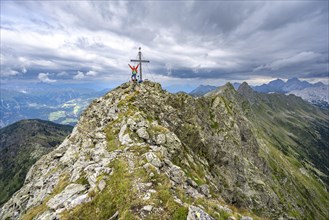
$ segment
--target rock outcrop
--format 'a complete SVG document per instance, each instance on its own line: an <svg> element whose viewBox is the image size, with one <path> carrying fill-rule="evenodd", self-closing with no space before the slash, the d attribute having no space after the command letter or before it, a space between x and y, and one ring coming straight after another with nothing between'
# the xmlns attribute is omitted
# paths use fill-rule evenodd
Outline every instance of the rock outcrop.
<svg viewBox="0 0 329 220"><path fill-rule="evenodd" d="M42 157L30 170L23 186L1 209L0 219L157 219L256 219L264 217L279 218L287 218L291 216L284 204L287 195L277 195L274 187L279 187L273 179L276 172L263 154L267 147L255 133L253 126L244 114L236 98L237 92L229 85L209 96L196 99L186 94L171 94L163 90L159 83L145 82L132 89L130 84L126 83L93 102L84 112L72 133L61 145L52 152ZM319 205L320 212L314 215L322 217L329 213ZM303 213L302 207L293 211ZM235 206L230 209L227 205Z"/></svg>

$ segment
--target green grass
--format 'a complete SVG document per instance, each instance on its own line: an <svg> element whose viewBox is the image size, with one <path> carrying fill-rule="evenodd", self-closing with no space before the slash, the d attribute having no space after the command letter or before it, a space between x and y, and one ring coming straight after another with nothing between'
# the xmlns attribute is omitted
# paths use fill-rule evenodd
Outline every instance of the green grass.
<svg viewBox="0 0 329 220"><path fill-rule="evenodd" d="M88 179L86 177L84 172L83 171L80 175L80 178L75 182L78 184L85 185L89 185Z"/></svg>
<svg viewBox="0 0 329 220"><path fill-rule="evenodd" d="M115 122L113 122L109 124L105 130L106 136L108 142L107 149L109 152L120 148L121 144L118 137L119 131L119 124Z"/></svg>
<svg viewBox="0 0 329 220"><path fill-rule="evenodd" d="M132 176L127 171L127 164L123 159L119 159L114 161L111 165L114 171L112 176L106 182L106 188L100 193L95 193L92 195L93 199L91 202L78 206L72 210L64 212L62 215L62 219L107 219L114 215L117 210L120 214L120 219L135 219L134 215L130 209L131 205L136 199L136 193L132 190L133 188Z"/></svg>

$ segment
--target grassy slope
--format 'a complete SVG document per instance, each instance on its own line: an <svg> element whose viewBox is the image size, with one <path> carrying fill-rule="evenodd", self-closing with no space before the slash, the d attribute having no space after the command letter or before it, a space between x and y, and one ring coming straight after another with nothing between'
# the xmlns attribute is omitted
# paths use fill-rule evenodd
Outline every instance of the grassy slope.
<svg viewBox="0 0 329 220"><path fill-rule="evenodd" d="M329 197L326 189L329 185L328 177L329 173L329 139L328 135L329 131L329 111L312 106L301 99L292 95L288 96L277 94L263 94L252 92L246 88L239 91L242 95L241 100L241 105L245 113L252 122L258 136L266 146L261 153L270 165L273 171L274 190L291 215L302 219L307 218L324 218L329 214L326 208L329 204Z"/></svg>
<svg viewBox="0 0 329 220"><path fill-rule="evenodd" d="M30 167L43 155L51 151L54 147L62 142L67 135L71 132L72 128L71 126L58 125L47 121L37 120L23 120L1 129L0 132L0 188L2 189L0 192L0 205L8 200L12 194L22 186L26 175Z"/></svg>

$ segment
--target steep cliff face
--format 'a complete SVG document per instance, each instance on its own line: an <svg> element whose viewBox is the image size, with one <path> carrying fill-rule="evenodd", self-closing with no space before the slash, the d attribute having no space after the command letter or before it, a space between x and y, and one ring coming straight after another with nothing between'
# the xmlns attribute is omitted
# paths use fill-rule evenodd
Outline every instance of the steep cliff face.
<svg viewBox="0 0 329 220"><path fill-rule="evenodd" d="M270 162L279 158L289 165L294 162L287 160L281 151L272 146L268 146L261 136L256 133L256 128L246 116L245 110L238 99L238 94L230 84L206 96L197 99L185 94L174 95L162 90L158 83L144 82L133 89L131 85L126 83L93 102L84 112L72 133L60 146L37 162L29 172L24 185L1 209L0 218L25 219L146 219L249 219L243 215L251 216L256 219L265 217L272 218L307 218L311 215L323 220L327 216L328 192L313 173L303 178L304 182L297 178L294 183L307 187L313 194L309 202L311 207L300 207L298 201L290 198L299 188L290 187L286 194L279 194L280 180L284 181L286 177L277 175L276 165ZM289 170L291 175L295 175L295 170ZM307 185L312 181L318 185ZM301 193L302 198L310 197Z"/></svg>

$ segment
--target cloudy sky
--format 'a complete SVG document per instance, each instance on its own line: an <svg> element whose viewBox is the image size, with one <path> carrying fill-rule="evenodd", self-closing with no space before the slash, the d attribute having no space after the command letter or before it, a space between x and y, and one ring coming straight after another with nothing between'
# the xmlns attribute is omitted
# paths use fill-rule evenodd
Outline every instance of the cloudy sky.
<svg viewBox="0 0 329 220"><path fill-rule="evenodd" d="M184 86L202 84L218 85L227 82L239 82L246 81L252 84L260 84L276 78L288 79L294 77L305 79L312 82L321 81L328 83L328 1L158 1L7 1L1 1L1 83L41 81L54 84L74 83L115 84L130 80L129 60L136 58L138 47L142 48L144 58L151 61L144 69L144 77L168 85L180 85Z"/></svg>

